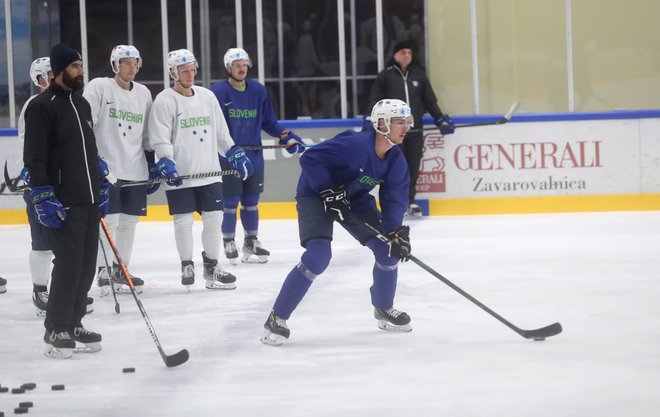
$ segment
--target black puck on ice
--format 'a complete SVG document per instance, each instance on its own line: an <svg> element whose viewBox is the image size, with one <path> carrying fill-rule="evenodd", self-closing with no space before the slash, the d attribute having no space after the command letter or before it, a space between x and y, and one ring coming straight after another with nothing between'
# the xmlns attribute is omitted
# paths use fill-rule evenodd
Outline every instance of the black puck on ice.
<svg viewBox="0 0 660 417"><path fill-rule="evenodd" d="M133 373L135 372L135 368L131 367L126 367L128 368L123 368L122 371L124 373Z"/></svg>
<svg viewBox="0 0 660 417"><path fill-rule="evenodd" d="M12 388L11 393L14 394L21 394L25 392L25 389L23 388Z"/></svg>
<svg viewBox="0 0 660 417"><path fill-rule="evenodd" d="M21 385L21 388L23 388L27 390L32 390L36 388L36 383L25 383Z"/></svg>
<svg viewBox="0 0 660 417"><path fill-rule="evenodd" d="M14 411L15 414L21 414L28 413L28 409L26 408L18 407L20 408L15 408Z"/></svg>
<svg viewBox="0 0 660 417"><path fill-rule="evenodd" d="M19 407L24 408L29 408L33 407L33 402L20 402L19 405Z"/></svg>
<svg viewBox="0 0 660 417"><path fill-rule="evenodd" d="M65 385L61 384L51 385L51 390L56 391L63 390L65 389Z"/></svg>

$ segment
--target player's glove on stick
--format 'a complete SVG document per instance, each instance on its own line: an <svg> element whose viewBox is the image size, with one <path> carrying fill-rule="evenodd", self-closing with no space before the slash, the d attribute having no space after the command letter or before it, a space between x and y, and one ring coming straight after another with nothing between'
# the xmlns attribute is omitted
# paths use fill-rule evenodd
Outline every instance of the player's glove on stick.
<svg viewBox="0 0 660 417"><path fill-rule="evenodd" d="M329 189L320 190L320 196L323 201L326 213L330 214L336 221L344 221L350 214L350 204L347 198L345 189L342 184L338 187Z"/></svg>
<svg viewBox="0 0 660 417"><path fill-rule="evenodd" d="M251 161L247 157L245 152L242 148L235 144L226 154L226 158L234 169L238 171L241 175L242 180L246 180L248 178L252 175L254 170Z"/></svg>
<svg viewBox="0 0 660 417"><path fill-rule="evenodd" d="M62 221L66 220L67 215L63 206L59 200L55 196L53 186L38 186L32 188L29 192L29 198L32 203L38 220L43 226L51 228L60 228Z"/></svg>
<svg viewBox="0 0 660 417"><path fill-rule="evenodd" d="M453 134L455 130L455 125L453 121L450 116L446 114L434 121L437 127L438 127L443 135Z"/></svg>
<svg viewBox="0 0 660 417"><path fill-rule="evenodd" d="M305 149L305 145L300 137L294 133L288 130L282 132L280 137L279 144L287 146L286 150L289 154L302 153Z"/></svg>
<svg viewBox="0 0 660 417"><path fill-rule="evenodd" d="M156 163L148 163L149 180L154 180L160 178L160 172ZM152 194L156 192L159 188L160 187L160 183L159 182L155 182L148 186L146 190L147 194Z"/></svg>
<svg viewBox="0 0 660 417"><path fill-rule="evenodd" d="M156 164L161 177L167 179L166 183L171 186L177 187L183 184L183 180L179 179L179 175L175 167L175 163L171 160L163 156Z"/></svg>
<svg viewBox="0 0 660 417"><path fill-rule="evenodd" d="M411 247L409 235L409 226L403 226L399 229L388 233L387 236L390 239L388 256L396 258L403 262L408 261L411 253Z"/></svg>
<svg viewBox="0 0 660 417"><path fill-rule="evenodd" d="M24 184L29 185L29 184L31 180L31 176L27 167L23 167L19 175L20 175L20 177L24 183Z"/></svg>
<svg viewBox="0 0 660 417"><path fill-rule="evenodd" d="M110 187L110 183L106 180L102 180L100 184L99 199L99 213L102 219L108 214L109 207L109 203L110 193L109 195Z"/></svg>
<svg viewBox="0 0 660 417"><path fill-rule="evenodd" d="M110 173L108 166L104 159L99 155L98 158L98 165L100 173L102 179L107 179L107 177Z"/></svg>

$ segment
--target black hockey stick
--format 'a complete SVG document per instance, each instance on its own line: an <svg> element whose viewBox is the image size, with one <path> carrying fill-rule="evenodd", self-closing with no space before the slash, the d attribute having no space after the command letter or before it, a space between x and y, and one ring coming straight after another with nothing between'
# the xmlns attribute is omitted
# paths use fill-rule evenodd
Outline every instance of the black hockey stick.
<svg viewBox="0 0 660 417"><path fill-rule="evenodd" d="M148 317L145 309L135 290L134 285L125 265L121 259L115 244L110 234L105 221L101 218L100 223L115 256L127 280L131 292L147 325L150 333L159 351L159 352L167 367L174 367L185 363L189 358L189 353L185 348L172 355L166 355L161 345L154 329Z"/></svg>
<svg viewBox="0 0 660 417"><path fill-rule="evenodd" d="M533 339L537 341L545 340L545 338L553 336L562 332L562 325L558 322L541 328L530 330L524 330L514 325L510 322L482 303L436 271L414 256L410 254L410 259L419 266L485 311L489 314L526 339ZM390 239L385 236L369 224L363 221L351 213L350 218L356 223L369 230L380 240L386 244L390 244Z"/></svg>
<svg viewBox="0 0 660 417"><path fill-rule="evenodd" d="M12 180L9 175L8 171L7 160L4 165L4 177L5 183L10 192L15 192L24 190L30 187L29 186L29 185L18 186L17 184L20 178L19 178Z"/></svg>
<svg viewBox="0 0 660 417"><path fill-rule="evenodd" d="M99 235L99 244L101 248L106 267L106 271L108 271L109 279L109 283L114 300L115 305L114 309L117 314L120 314L120 306L117 299L116 294L112 280L112 271L110 266L108 260L104 244L103 244L101 235Z"/></svg>
<svg viewBox="0 0 660 417"><path fill-rule="evenodd" d="M484 126L495 125L499 125L507 123L509 121L519 105L518 101L514 101L508 111L499 119L493 122L480 122L468 124L462 124L454 126L457 130L459 128L471 127ZM422 129L425 130L436 130L440 128L436 126L427 126Z"/></svg>
<svg viewBox="0 0 660 417"><path fill-rule="evenodd" d="M255 150L278 149L284 149L297 145L295 144L276 144L272 145L251 145L243 146L242 149L247 150ZM316 145L317 144L304 144L306 148L310 148Z"/></svg>
<svg viewBox="0 0 660 417"><path fill-rule="evenodd" d="M183 180L192 179L196 179L213 177L233 175L240 178L240 173L236 170L225 170L221 171L218 171L203 173L184 175L178 177ZM169 179L160 177L162 178L157 178L148 180L134 181L117 179L113 186L118 187L122 187L133 186L158 184L166 183Z"/></svg>

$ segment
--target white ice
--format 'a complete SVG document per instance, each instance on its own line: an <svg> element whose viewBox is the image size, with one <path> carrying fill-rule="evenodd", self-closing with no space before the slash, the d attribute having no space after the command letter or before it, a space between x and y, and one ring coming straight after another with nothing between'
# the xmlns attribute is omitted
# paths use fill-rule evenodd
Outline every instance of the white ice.
<svg viewBox="0 0 660 417"><path fill-rule="evenodd" d="M412 262L401 265L395 306L411 314L413 332L392 334L377 329L369 299L372 263L370 253L342 231L337 233L330 268L318 279L288 322L292 337L281 348L260 344L262 326L285 277L300 258L296 221L261 221L260 238L273 255L266 265L242 265L227 268L238 276L238 289L231 291L207 291L199 278L191 294L181 286L171 223L140 223L130 270L147 281L141 298L167 354L187 348L191 359L177 368L166 368L131 295L120 296L121 314L114 314L112 296L102 298L94 285L95 312L84 319L85 326L103 334L103 351L93 354L79 354L69 361L42 357L43 324L34 314L28 268L29 232L27 226L0 227L1 275L9 280L7 293L0 295L0 385L11 387L34 381L38 388L25 394L0 393L0 409L7 417L21 401L34 401L33 416L392 416L621 417L657 417L660 413L660 212L626 212L496 216L438 217L410 223L414 255L517 326L530 330L560 321L565 331L543 342L527 341ZM195 224L196 269L201 276L200 224ZM51 384L65 384L65 391L50 391ZM135 374L122 374L123 367L136 367Z"/></svg>

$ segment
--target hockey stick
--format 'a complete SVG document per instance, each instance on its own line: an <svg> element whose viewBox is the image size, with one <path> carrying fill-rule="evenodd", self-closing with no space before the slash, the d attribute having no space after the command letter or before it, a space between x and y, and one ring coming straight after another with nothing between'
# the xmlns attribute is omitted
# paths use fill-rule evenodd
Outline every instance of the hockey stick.
<svg viewBox="0 0 660 417"><path fill-rule="evenodd" d="M19 178L12 180L9 175L8 171L7 160L4 165L4 177L5 183L10 192L15 192L24 190L30 187L29 186L29 185L18 186L17 184L19 180Z"/></svg>
<svg viewBox="0 0 660 417"><path fill-rule="evenodd" d="M536 341L541 341L548 337L556 335L562 332L562 325L558 322L541 328L530 330L524 330L514 325L510 322L482 303L436 271L411 254L409 257L412 261L438 279L463 296L514 331L526 339L533 339ZM390 239L383 235L378 230L351 213L348 217L361 226L370 231L373 235L386 244L390 244Z"/></svg>
<svg viewBox="0 0 660 417"><path fill-rule="evenodd" d="M103 256L107 270L109 275L109 286L111 287L111 291L114 299L115 307L115 312L120 315L120 306L117 299L116 294L112 280L112 271L108 261L104 244L103 244L101 235L99 235L99 243L102 250Z"/></svg>
<svg viewBox="0 0 660 417"><path fill-rule="evenodd" d="M519 101L514 101L508 111L501 118L496 121L492 122L480 122L468 124L462 124L454 126L456 129L460 128L471 127L484 126L495 125L499 125L507 123L509 121L519 105ZM440 128L436 126L428 126L423 128L423 130L436 130Z"/></svg>
<svg viewBox="0 0 660 417"><path fill-rule="evenodd" d="M179 176L180 180L207 178L221 176L233 175L240 178L240 173L236 170L225 170L221 171L218 171L203 173L184 175ZM166 183L169 179L160 177L162 178L157 178L148 180L134 181L117 179L115 183L113 183L113 187L122 187L133 186L158 184Z"/></svg>
<svg viewBox="0 0 660 417"><path fill-rule="evenodd" d="M131 292L146 323L150 333L159 351L159 352L167 367L174 367L182 364L189 359L189 353L185 348L172 355L166 355L161 345L154 329L148 317L145 309L135 290L134 285L125 265L121 259L115 244L111 236L104 219L100 218L100 223L102 227L113 252L127 280Z"/></svg>
<svg viewBox="0 0 660 417"><path fill-rule="evenodd" d="M284 149L297 145L295 144L276 144L272 145L250 145L242 147L242 149L247 150L255 150L278 149ZM317 144L304 144L306 148L310 148L316 145Z"/></svg>

